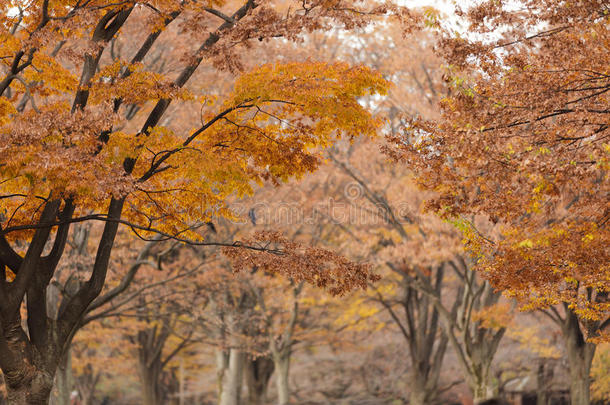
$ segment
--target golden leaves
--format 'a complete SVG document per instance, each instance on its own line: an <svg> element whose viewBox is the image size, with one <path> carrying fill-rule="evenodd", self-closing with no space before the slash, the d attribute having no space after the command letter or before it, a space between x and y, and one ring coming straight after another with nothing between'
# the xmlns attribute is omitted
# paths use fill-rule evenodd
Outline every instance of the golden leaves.
<svg viewBox="0 0 610 405"><path fill-rule="evenodd" d="M11 120L11 115L17 112L15 108L12 103L2 96L0 99L0 126L1 126L10 122Z"/></svg>
<svg viewBox="0 0 610 405"><path fill-rule="evenodd" d="M591 392L592 398L603 403L604 402L610 401L610 343L601 344L596 350L596 354L591 369L592 382L591 387ZM607 335L606 342L610 342L610 336Z"/></svg>
<svg viewBox="0 0 610 405"><path fill-rule="evenodd" d="M60 64L56 59L38 51L34 56L32 65L34 69L28 69L24 74L25 79L35 84L34 88L35 93L43 97L47 97L51 95L65 93L70 93L76 90L78 84L78 80L74 74Z"/></svg>
<svg viewBox="0 0 610 405"><path fill-rule="evenodd" d="M514 314L509 303L503 302L481 308L480 310L473 312L472 317L473 321L479 322L481 327L487 329L499 330L500 329L509 327L513 320Z"/></svg>
<svg viewBox="0 0 610 405"><path fill-rule="evenodd" d="M138 158L133 176L144 176L162 158L165 169L154 174L134 193L135 205L133 210L128 208L127 215L142 221L146 216L157 218L162 230L173 233L182 231L195 221L207 220L212 215L233 215L225 208L225 200L232 195L242 197L251 193L253 184L268 180L277 183L315 170L319 163L319 149L331 145L339 136L374 135L379 123L359 102L360 97L385 91L388 85L378 74L366 68L349 66L345 64L307 63L265 65L245 74L237 80L234 92L217 105L216 112L205 115L204 129L193 130L185 137L176 135L161 127L155 127L147 137L140 136L140 145L136 147L125 144L123 150L130 148L137 151ZM113 145L115 135L111 134L110 139Z"/></svg>
<svg viewBox="0 0 610 405"><path fill-rule="evenodd" d="M106 66L99 72L95 76L92 80L93 84L91 87L91 103L96 104L109 100L115 99L119 99L128 104L140 104L152 100L156 101L162 99L171 99L192 100L192 95L185 89L179 88L162 75L157 73L144 71L142 64L126 64L120 61L117 61L112 64Z"/></svg>

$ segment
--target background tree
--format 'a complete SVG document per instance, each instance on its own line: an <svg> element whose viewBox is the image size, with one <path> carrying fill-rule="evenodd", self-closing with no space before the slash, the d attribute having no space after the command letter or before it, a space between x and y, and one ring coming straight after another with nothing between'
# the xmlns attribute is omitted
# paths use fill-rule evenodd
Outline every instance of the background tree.
<svg viewBox="0 0 610 405"><path fill-rule="evenodd" d="M411 182L411 173L403 169L388 170L378 150L378 160L370 158L375 155L374 146L365 141L359 145L350 147L349 153L342 153L333 148L330 153L337 172L344 174L337 181L337 190L349 190L343 194L335 194L334 204L344 204L359 220L349 226L350 232L358 238L357 243L367 245L370 250L369 259L394 272L385 278L390 287L380 285L373 297L389 312L404 336L413 365L411 399L415 403L433 403L442 391L439 379L446 349L449 344L456 355L468 385L476 402L496 396L491 365L505 331L504 327L491 327L485 320L495 314L492 308L498 304L501 295L475 273L468 253L463 250L459 233L451 225L433 217L421 215L419 210L426 197ZM356 190L353 194L349 193L350 187Z"/></svg>
<svg viewBox="0 0 610 405"><path fill-rule="evenodd" d="M405 338L412 364L410 403L433 403L444 390L440 385L440 372L449 338L476 401L495 396L491 364L505 329L484 328L481 319L475 319L472 315L496 304L500 297L486 282L480 280L472 270L469 254L463 251L460 241L462 237L449 225L419 213L425 194L416 189L408 169L389 166L375 144L357 141L349 146L338 145L328 151L332 165L317 173L323 192L322 200L332 198L332 204L316 218L341 233L344 244L355 245L348 249L393 272L387 275L373 298L389 311ZM319 53L373 66L395 82L386 99L374 106L390 119L388 130L394 134L406 117L438 118L436 105L449 90L442 79L441 59L427 46L435 41L430 32L422 31L414 35L416 41L404 41L400 25L389 25L369 33L360 33L351 47L339 46L332 38L309 36L309 40L318 45ZM422 13L433 21L437 15L434 10L426 9ZM446 335L440 332L441 323L445 323ZM301 182L299 188L308 187Z"/></svg>

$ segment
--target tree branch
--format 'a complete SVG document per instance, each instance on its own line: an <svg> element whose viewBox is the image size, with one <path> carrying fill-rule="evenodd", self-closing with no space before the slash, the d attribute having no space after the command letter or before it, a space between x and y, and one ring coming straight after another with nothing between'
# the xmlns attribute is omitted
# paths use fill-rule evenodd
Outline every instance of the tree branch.
<svg viewBox="0 0 610 405"><path fill-rule="evenodd" d="M112 198L109 205L108 212L108 218L115 220L106 222L102 235L99 242L95 260L90 278L68 302L63 311L60 311L58 318L58 323L60 327L58 340L61 345L65 345L72 337L76 327L80 322L87 308L94 299L100 294L106 277L110 256L119 224L118 220L121 215L124 203L124 199L118 199Z"/></svg>
<svg viewBox="0 0 610 405"><path fill-rule="evenodd" d="M149 255L151 248L157 244L159 239L148 242L138 255L134 264L130 268L125 275L118 286L114 288L105 294L96 298L87 308L87 313L91 313L91 312L107 303L123 292L128 288L143 264L147 264L145 258Z"/></svg>

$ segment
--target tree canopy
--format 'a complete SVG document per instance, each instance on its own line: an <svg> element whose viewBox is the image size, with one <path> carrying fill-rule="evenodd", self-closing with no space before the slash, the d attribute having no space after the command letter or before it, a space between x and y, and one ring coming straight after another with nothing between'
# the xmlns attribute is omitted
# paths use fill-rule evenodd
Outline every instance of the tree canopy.
<svg viewBox="0 0 610 405"><path fill-rule="evenodd" d="M610 273L608 185L609 151L608 98L608 7L597 1L566 3L533 0L524 2L524 7L511 12L499 2L487 1L463 13L470 23L471 40L445 31L439 45L449 64L446 79L452 90L451 95L441 101L443 117L436 122L414 119L401 135L390 138L396 148L391 152L414 167L421 185L439 194L428 202L428 208L447 218L456 218L458 226L464 231L472 252L479 257L479 268L495 287L509 292L522 301L527 308L543 308L563 302L580 317L590 338L600 337L603 322L608 325ZM470 220L470 216L481 214L505 227L500 237L494 238L478 231ZM524 23L517 25L511 23L518 18Z"/></svg>
<svg viewBox="0 0 610 405"><path fill-rule="evenodd" d="M3 334L0 338L0 365L8 382L9 398L35 402L48 396L57 363L91 303L101 293L119 223L126 225L141 238L150 239L156 234L166 238L203 243L195 230L214 216L232 216L225 203L228 197L250 194L254 185L263 181L278 183L317 169L320 150L342 136L374 135L381 122L359 103L360 97L385 93L389 85L379 74L366 67L335 63L304 62L263 64L240 75L231 88L217 93L214 81L189 88L187 84L201 64L215 71L240 71L239 50L278 36L294 41L301 33L332 26L361 27L388 11L388 7L361 9L359 2L297 2L287 7L252 1L123 1L96 0L78 1L42 0L29 2L9 1L0 5L0 59L3 69L0 91L0 195L1 201L0 264L6 276L1 278L0 302ZM74 294L65 297L55 318L46 312L46 290L64 253L71 223L98 221L104 224L88 277ZM174 64L171 72L159 72L152 57L161 58L167 48L158 50L155 45L164 34L182 47L170 49L165 63ZM166 124L186 109L200 109L199 122L183 122L171 128ZM20 308L27 293L27 334L22 327Z"/></svg>

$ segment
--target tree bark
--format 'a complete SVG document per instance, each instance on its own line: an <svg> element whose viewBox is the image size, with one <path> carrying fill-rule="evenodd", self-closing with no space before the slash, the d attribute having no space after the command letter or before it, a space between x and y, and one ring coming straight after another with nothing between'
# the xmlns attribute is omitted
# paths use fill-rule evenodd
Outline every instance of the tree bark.
<svg viewBox="0 0 610 405"><path fill-rule="evenodd" d="M415 383L410 388L411 390L409 396L409 405L428 405L426 398L427 397L425 389L423 389L423 385L419 385L419 383Z"/></svg>
<svg viewBox="0 0 610 405"><path fill-rule="evenodd" d="M585 341L576 315L571 311L567 311L566 319L563 330L570 372L570 387L571 405L590 405L590 372L593 358L595 353L596 345Z"/></svg>
<svg viewBox="0 0 610 405"><path fill-rule="evenodd" d="M497 303L501 294L495 291L487 281L478 282L474 271L470 269L466 263L462 261L463 274L465 282L458 294L462 298L455 301L456 305L449 311L443 307L440 300L435 301L444 321L444 330L455 352L473 397L475 404L495 397L497 386L493 381L490 369L501 340L507 328L501 327L497 329L484 327L480 320L474 320L472 316L473 312Z"/></svg>
<svg viewBox="0 0 610 405"><path fill-rule="evenodd" d="M161 390L160 379L163 367L161 358L164 345L169 335L164 323L161 327L156 326L147 328L139 331L136 336L136 341L138 345L138 364L139 374L142 390L142 401L143 405L161 405L163 401L163 394Z"/></svg>
<svg viewBox="0 0 610 405"><path fill-rule="evenodd" d="M151 359L147 357L148 351L141 347L140 352L145 351L145 354L140 353L139 360L139 371L142 387L142 401L143 405L162 405L163 396L160 387L160 376L162 369L160 355L155 358Z"/></svg>
<svg viewBox="0 0 610 405"><path fill-rule="evenodd" d="M53 384L53 378L51 373L43 370L31 370L29 375L23 376L19 376L17 379L5 376L8 404L11 405L48 405L49 399Z"/></svg>
<svg viewBox="0 0 610 405"><path fill-rule="evenodd" d="M229 362L229 354L227 351L218 349L216 352L216 365L217 381L216 380L217 387L217 391L218 401L220 404L220 399L223 395L224 381Z"/></svg>
<svg viewBox="0 0 610 405"><path fill-rule="evenodd" d="M472 391L474 403L476 404L483 401L494 398L496 395L495 384L492 383L490 370L491 364L496 350L489 350L484 343L480 346L481 351L476 350L470 355L471 369L471 374L467 379Z"/></svg>
<svg viewBox="0 0 610 405"><path fill-rule="evenodd" d="M552 381L552 377L553 375L552 370L546 362L542 359L540 362L536 375L536 405L549 405L549 388Z"/></svg>
<svg viewBox="0 0 610 405"><path fill-rule="evenodd" d="M97 384L101 376L101 373L95 373L91 364L87 364L84 369L82 373L75 380L75 385L79 392L81 400L81 405L92 405L94 401L95 392Z"/></svg>
<svg viewBox="0 0 610 405"><path fill-rule="evenodd" d="M486 400L493 399L495 396L495 391L493 386L488 379L484 380L483 379L479 380L475 380L473 385L472 383L471 388L473 395L473 400L474 404L480 403Z"/></svg>
<svg viewBox="0 0 610 405"><path fill-rule="evenodd" d="M288 379L289 375L290 358L290 354L286 355L276 356L274 359L276 375L276 385L278 393L278 405L286 405L289 403L290 395L289 383Z"/></svg>
<svg viewBox="0 0 610 405"><path fill-rule="evenodd" d="M0 324L3 328L0 338L0 352L2 356L3 373L7 394L8 405L47 405L53 386L54 374L58 364L58 357L54 347L47 348L46 352L41 353L36 346L31 343L21 326L21 318L18 312L12 320L2 319L5 323Z"/></svg>
<svg viewBox="0 0 610 405"><path fill-rule="evenodd" d="M141 370L143 402L142 401L143 405L161 405L162 402L160 393L158 387L159 378L159 374L154 366L145 370Z"/></svg>
<svg viewBox="0 0 610 405"><path fill-rule="evenodd" d="M222 388L219 400L219 405L240 405L244 363L245 354L237 349L232 348L229 353L228 367L226 370L225 375L222 379Z"/></svg>
<svg viewBox="0 0 610 405"><path fill-rule="evenodd" d="M575 378L574 373L571 372L570 375L571 376L570 389L571 405L590 405L590 383L587 378L583 378L579 373Z"/></svg>
<svg viewBox="0 0 610 405"><path fill-rule="evenodd" d="M70 396L72 391L73 381L71 355L71 351L69 348L63 357L58 367L55 379L55 396L52 402L57 405L70 405Z"/></svg>

